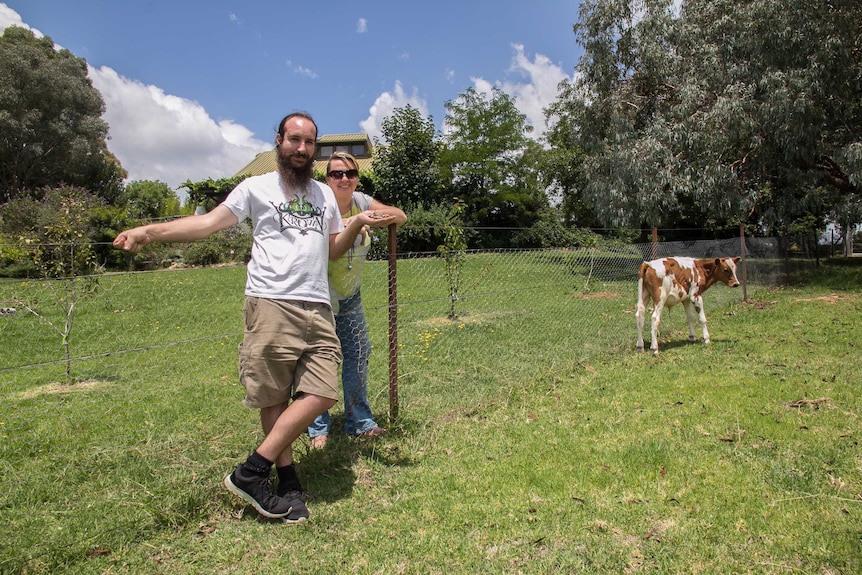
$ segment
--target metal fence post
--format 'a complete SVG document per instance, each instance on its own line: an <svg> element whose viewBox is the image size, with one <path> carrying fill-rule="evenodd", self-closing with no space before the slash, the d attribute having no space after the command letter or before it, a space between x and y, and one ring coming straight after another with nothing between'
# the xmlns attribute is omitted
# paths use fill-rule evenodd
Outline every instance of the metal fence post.
<svg viewBox="0 0 862 575"><path fill-rule="evenodd" d="M398 338L397 307L397 269L396 246L396 225L393 223L388 226L388 279L389 353L389 415L392 422L397 421L399 408L398 395Z"/></svg>
<svg viewBox="0 0 862 575"><path fill-rule="evenodd" d="M656 227L652 227L652 238L651 251L651 255L650 259L658 259L658 235Z"/></svg>
<svg viewBox="0 0 862 575"><path fill-rule="evenodd" d="M744 226L740 225L740 242L742 269L743 302L748 303L747 290L747 264Z"/></svg>

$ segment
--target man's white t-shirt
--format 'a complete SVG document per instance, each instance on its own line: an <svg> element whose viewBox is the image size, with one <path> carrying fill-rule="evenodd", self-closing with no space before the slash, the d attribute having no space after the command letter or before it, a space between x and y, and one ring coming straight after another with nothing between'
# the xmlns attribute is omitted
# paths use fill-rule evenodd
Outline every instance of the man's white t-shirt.
<svg viewBox="0 0 862 575"><path fill-rule="evenodd" d="M335 197L329 186L313 180L305 190L292 190L286 195L278 171L247 178L234 188L223 203L240 221L250 217L253 228L253 244L247 270L246 295L262 298L330 303L327 274L329 259L329 238L331 234L341 232L343 225Z"/></svg>

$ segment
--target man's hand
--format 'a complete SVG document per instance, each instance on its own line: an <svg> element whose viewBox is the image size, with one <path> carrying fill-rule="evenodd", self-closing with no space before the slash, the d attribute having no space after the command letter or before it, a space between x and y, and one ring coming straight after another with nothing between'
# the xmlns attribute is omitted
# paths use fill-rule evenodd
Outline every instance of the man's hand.
<svg viewBox="0 0 862 575"><path fill-rule="evenodd" d="M113 246L133 253L138 253L142 247L148 244L152 241L144 227L138 227L126 231L120 232L113 241Z"/></svg>

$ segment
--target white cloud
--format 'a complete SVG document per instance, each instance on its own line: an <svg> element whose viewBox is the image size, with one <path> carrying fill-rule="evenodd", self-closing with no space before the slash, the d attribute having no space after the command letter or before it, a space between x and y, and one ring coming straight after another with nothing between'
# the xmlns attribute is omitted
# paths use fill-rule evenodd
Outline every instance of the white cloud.
<svg viewBox="0 0 862 575"><path fill-rule="evenodd" d="M298 66L292 70L301 76L305 76L314 80L317 76L317 72L309 69L304 66Z"/></svg>
<svg viewBox="0 0 862 575"><path fill-rule="evenodd" d="M105 101L106 111L103 117L110 125L108 147L118 158L129 175L129 180L160 180L175 189L184 181L232 176L258 153L272 148L273 144L256 139L248 129L229 120L214 121L200 104L190 100L167 94L158 87L141 83L121 76L110 67L90 68L89 76Z"/></svg>
<svg viewBox="0 0 862 575"><path fill-rule="evenodd" d="M128 180L160 180L176 190L182 182L232 176L261 151L272 149L273 142L256 139L250 130L229 120L214 121L198 102L167 94L160 88L123 77L109 67L94 68L88 66L88 74L94 86L101 93L106 109L103 118L109 125L108 148L119 160L128 173ZM37 37L43 37L42 33L23 23L19 14L0 2L0 33L12 24L32 30Z"/></svg>
<svg viewBox="0 0 862 575"><path fill-rule="evenodd" d="M0 3L0 33L10 26L18 26L32 31L37 38L40 38L44 36L39 30L31 27L23 22L19 14L4 3Z"/></svg>
<svg viewBox="0 0 862 575"><path fill-rule="evenodd" d="M298 64L294 64L292 60L288 59L285 63L287 67L292 68L294 73L300 75L305 76L312 79L316 79L319 75L317 73L310 69Z"/></svg>
<svg viewBox="0 0 862 575"><path fill-rule="evenodd" d="M545 118L543 109L549 106L557 99L559 83L565 79L574 79L565 73L561 67L555 64L542 54L536 54L532 62L524 53L524 46L516 43L513 47L515 53L509 71L517 73L525 77L529 81L520 83L504 81L492 84L481 78L471 78L477 91L488 95L494 85L512 97L518 110L525 115L529 124L533 126L531 137L538 139L545 130Z"/></svg>
<svg viewBox="0 0 862 575"><path fill-rule="evenodd" d="M423 117L428 117L428 107L426 101L418 97L418 90L414 87L411 95L406 94L400 82L396 81L393 92L384 92L379 95L369 110L369 117L358 124L371 139L382 137L382 121L396 109L409 105L418 110Z"/></svg>
<svg viewBox="0 0 862 575"><path fill-rule="evenodd" d="M360 18L357 23L357 33L362 34L367 32L367 19L365 18Z"/></svg>
<svg viewBox="0 0 862 575"><path fill-rule="evenodd" d="M294 72L297 74L308 77L315 80L318 76L318 74L312 70L299 65L294 68Z"/></svg>

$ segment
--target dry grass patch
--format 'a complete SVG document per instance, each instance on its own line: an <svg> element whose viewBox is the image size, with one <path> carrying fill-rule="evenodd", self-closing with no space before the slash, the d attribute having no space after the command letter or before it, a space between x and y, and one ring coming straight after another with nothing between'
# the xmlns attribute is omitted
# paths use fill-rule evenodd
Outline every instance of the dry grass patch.
<svg viewBox="0 0 862 575"><path fill-rule="evenodd" d="M793 299L794 303L799 302L813 302L818 301L833 304L835 304L844 299L849 298L845 294L844 296L837 294L833 293L831 294L825 295L809 298L798 298L794 300Z"/></svg>
<svg viewBox="0 0 862 575"><path fill-rule="evenodd" d="M61 383L57 382L45 385L19 393L14 396L18 399L29 399L45 395L80 393L100 389L106 388L109 382L94 380L86 380L81 382L71 383Z"/></svg>

